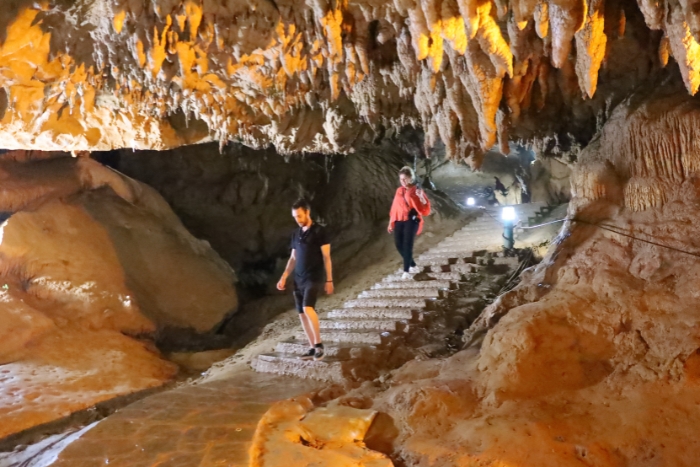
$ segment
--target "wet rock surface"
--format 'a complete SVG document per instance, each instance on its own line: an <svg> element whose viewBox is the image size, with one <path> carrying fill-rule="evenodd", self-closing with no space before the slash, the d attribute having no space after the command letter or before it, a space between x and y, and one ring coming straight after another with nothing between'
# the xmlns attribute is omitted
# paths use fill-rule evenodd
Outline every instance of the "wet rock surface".
<svg viewBox="0 0 700 467"><path fill-rule="evenodd" d="M184 467L195 466L247 466L252 438L258 421L274 402L311 391L316 384L290 378L271 378L266 375L249 374L239 376L235 381L215 382L179 388L149 397L120 410L93 427L59 453L52 466L70 467L104 465L138 466L179 465Z"/></svg>

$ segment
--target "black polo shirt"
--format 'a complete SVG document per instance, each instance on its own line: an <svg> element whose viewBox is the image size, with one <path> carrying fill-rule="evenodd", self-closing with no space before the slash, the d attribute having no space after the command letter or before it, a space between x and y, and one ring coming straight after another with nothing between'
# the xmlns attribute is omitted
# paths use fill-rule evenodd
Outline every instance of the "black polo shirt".
<svg viewBox="0 0 700 467"><path fill-rule="evenodd" d="M295 279L298 283L311 282L324 282L325 271L321 246L328 245L330 241L325 228L318 224L314 223L305 231L300 228L296 229L292 237L291 247L295 252L296 263L295 268Z"/></svg>

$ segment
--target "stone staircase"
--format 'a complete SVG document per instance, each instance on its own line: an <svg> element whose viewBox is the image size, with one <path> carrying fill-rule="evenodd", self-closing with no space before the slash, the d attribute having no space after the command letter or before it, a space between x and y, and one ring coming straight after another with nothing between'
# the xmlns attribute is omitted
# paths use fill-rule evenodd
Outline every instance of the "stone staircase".
<svg viewBox="0 0 700 467"><path fill-rule="evenodd" d="M327 356L322 361L302 360L298 357L309 349L301 325L295 338L277 344L273 352L259 355L250 363L256 371L296 376L332 382L360 381L375 378L383 370L395 368L416 356L416 349L426 344L438 323L448 311L450 296L462 288L469 286L469 277L487 268L496 280L504 281L507 274L518 266L518 257L506 257L500 252L502 243L502 225L500 221L500 209L485 209L479 217L414 260L424 271L409 279L403 279L401 270L397 271L358 295L355 299L345 302L343 308L320 313L320 329ZM515 210L519 218L532 217L543 210L541 205L517 205ZM484 305L480 295L492 285L487 284L474 291L467 303Z"/></svg>
<svg viewBox="0 0 700 467"><path fill-rule="evenodd" d="M519 210L519 225L514 232L518 233L523 231L521 227L529 227L543 223L545 218L557 207L555 206L550 206L544 203L531 203L520 206L528 206Z"/></svg>

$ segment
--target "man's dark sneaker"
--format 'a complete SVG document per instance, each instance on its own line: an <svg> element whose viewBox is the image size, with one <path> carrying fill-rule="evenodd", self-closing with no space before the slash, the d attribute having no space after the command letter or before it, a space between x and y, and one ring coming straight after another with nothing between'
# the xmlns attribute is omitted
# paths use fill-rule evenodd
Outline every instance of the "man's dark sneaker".
<svg viewBox="0 0 700 467"><path fill-rule="evenodd" d="M315 358L316 350L318 350L314 348L310 348L306 353L302 354L299 358L303 360L309 360L313 358Z"/></svg>
<svg viewBox="0 0 700 467"><path fill-rule="evenodd" d="M323 347L317 347L313 350L315 350L314 359L315 361L319 361L323 359L325 355L325 352Z"/></svg>

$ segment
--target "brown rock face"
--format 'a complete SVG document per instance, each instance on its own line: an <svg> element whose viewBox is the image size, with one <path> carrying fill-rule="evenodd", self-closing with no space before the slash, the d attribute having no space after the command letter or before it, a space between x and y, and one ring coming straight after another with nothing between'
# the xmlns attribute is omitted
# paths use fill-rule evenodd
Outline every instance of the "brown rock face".
<svg viewBox="0 0 700 467"><path fill-rule="evenodd" d="M662 87L651 94L631 98L614 112L592 144L582 151L571 181L574 196L569 213L570 221L543 263L525 274L522 284L488 308L476 326L505 314L485 337L480 352L465 351L426 370L415 365L404 369L397 385L381 396L375 408L385 409L412 430L401 446L403 456L418 465L419 460L441 458L435 465L472 465L476 463L513 463L524 466L560 466L588 462L599 466L647 465L651 458L660 465L692 465L699 455L692 432L700 422L697 402L700 398L697 383L698 316L696 312L698 269L697 254L698 167L700 153L694 143L700 108L694 100ZM396 402L416 397L419 392L430 395L412 407L402 406ZM453 408L442 418L429 415L447 406Z"/></svg>
<svg viewBox="0 0 700 467"><path fill-rule="evenodd" d="M467 158L478 166L483 151L499 141L504 149L508 139L529 139L546 134L582 131L590 136L597 115L620 101L626 91L666 65L669 54L676 59L688 91L693 95L698 88L697 19L692 4L670 4L668 15L658 3L603 0L592 3L578 0L513 2L454 0L415 0L334 2L318 1L247 2L104 0L77 2L13 0L0 13L0 147L57 150L92 150L122 148L163 149L207 140L238 141L255 148L273 144L279 152L349 152L370 135L411 125L424 128L428 148L441 139L450 157ZM664 30L664 41L648 28Z"/></svg>
<svg viewBox="0 0 700 467"><path fill-rule="evenodd" d="M0 163L0 208L6 220L0 225L0 361L0 392L0 438L85 408L104 400L162 384L175 374L174 366L160 358L149 341L142 341L162 327L189 328L205 333L237 309L234 271L204 242L197 240L187 232L165 202L154 190L107 168L90 159L63 157L35 161L32 153L8 154Z"/></svg>
<svg viewBox="0 0 700 467"><path fill-rule="evenodd" d="M592 465L608 467L629 466L693 466L700 456L695 434L700 423L700 390L699 381L700 317L697 312L700 246L698 241L699 171L700 150L696 146L700 106L696 100L678 93L670 85L629 98L612 115L591 144L582 151L572 177L573 196L566 225L542 264L524 272L521 284L489 306L468 333L483 325L491 326L480 347L474 346L445 359L409 362L381 385L373 382L335 401L330 405L364 401L363 406L387 414L399 433L383 450L406 465L449 466L501 465L527 467Z"/></svg>

